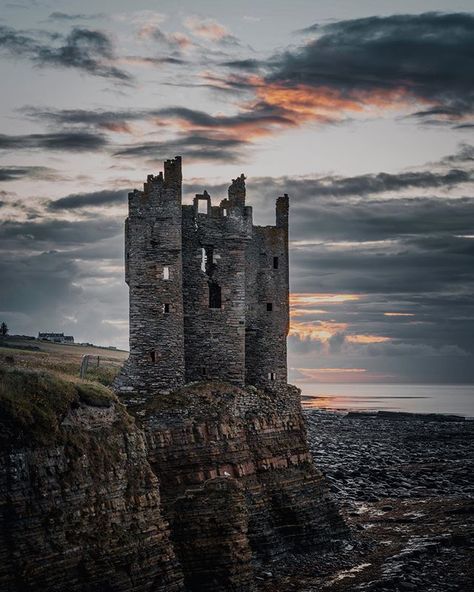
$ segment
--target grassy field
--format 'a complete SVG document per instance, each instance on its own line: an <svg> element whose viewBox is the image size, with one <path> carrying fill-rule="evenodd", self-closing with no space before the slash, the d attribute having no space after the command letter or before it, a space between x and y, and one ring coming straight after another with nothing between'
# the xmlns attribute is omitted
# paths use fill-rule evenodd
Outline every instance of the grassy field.
<svg viewBox="0 0 474 592"><path fill-rule="evenodd" d="M89 368L86 377L88 381L100 383L107 386L111 384L123 363L128 356L128 352L92 346L72 345L67 345L45 342L34 339L27 339L8 337L0 345L0 364L20 368L46 371L67 379L78 379L82 358L86 354L99 357L99 367Z"/></svg>

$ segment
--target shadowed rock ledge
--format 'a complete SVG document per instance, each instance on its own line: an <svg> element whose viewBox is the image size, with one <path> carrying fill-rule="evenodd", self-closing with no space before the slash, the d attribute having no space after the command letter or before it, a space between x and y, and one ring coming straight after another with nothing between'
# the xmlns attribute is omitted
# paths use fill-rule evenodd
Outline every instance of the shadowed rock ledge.
<svg viewBox="0 0 474 592"><path fill-rule="evenodd" d="M225 383L196 383L148 402L134 405L131 396L128 410L110 393L81 394L79 386L63 381L45 386L45 376L31 373L26 379L36 381L32 394L33 417L23 417L23 405L0 396L1 459L0 464L0 590L75 590L248 592L253 590L260 574L283 555L328 547L347 535L345 527L334 506L321 473L313 465L306 440L306 433L297 389L291 386L271 393L249 388L244 390ZM44 421L41 432L32 430L31 424Z"/></svg>

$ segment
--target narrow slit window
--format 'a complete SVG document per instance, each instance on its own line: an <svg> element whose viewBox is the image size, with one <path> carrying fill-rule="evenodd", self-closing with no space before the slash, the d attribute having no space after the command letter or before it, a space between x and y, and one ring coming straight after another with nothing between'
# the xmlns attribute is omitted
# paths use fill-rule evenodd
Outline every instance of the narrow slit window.
<svg viewBox="0 0 474 592"><path fill-rule="evenodd" d="M163 306L163 313L165 314L169 314L170 312L170 304L168 303L164 303Z"/></svg>
<svg viewBox="0 0 474 592"><path fill-rule="evenodd" d="M170 270L169 266L164 266L163 269L163 280L169 280L170 278Z"/></svg>
<svg viewBox="0 0 474 592"><path fill-rule="evenodd" d="M201 253L201 270L209 275L211 274L213 269L214 263L214 250L213 246L209 245L202 248Z"/></svg>
<svg viewBox="0 0 474 592"><path fill-rule="evenodd" d="M153 364L156 364L158 360L159 354L158 356L158 352L154 351L151 351L150 354L150 359Z"/></svg>
<svg viewBox="0 0 474 592"><path fill-rule="evenodd" d="M269 312L273 311L273 303L270 302L270 303L267 302L266 306L266 310Z"/></svg>
<svg viewBox="0 0 474 592"><path fill-rule="evenodd" d="M221 288L218 284L211 282L209 285L209 308L220 309L222 305L221 292Z"/></svg>
<svg viewBox="0 0 474 592"><path fill-rule="evenodd" d="M207 376L207 368L203 366L202 368L201 366L201 375L203 376Z"/></svg>
<svg viewBox="0 0 474 592"><path fill-rule="evenodd" d="M224 217L227 217L227 209L225 208L223 208L222 212Z"/></svg>
<svg viewBox="0 0 474 592"><path fill-rule="evenodd" d="M279 267L279 260L278 256L274 256L273 259L273 269L278 269Z"/></svg>
<svg viewBox="0 0 474 592"><path fill-rule="evenodd" d="M268 375L268 380L273 381L277 380L276 379L276 373L274 372L269 372Z"/></svg>

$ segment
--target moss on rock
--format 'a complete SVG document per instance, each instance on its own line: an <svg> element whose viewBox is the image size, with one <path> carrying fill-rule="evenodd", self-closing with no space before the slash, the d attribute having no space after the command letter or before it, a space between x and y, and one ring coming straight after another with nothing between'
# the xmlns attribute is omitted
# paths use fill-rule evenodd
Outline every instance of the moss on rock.
<svg viewBox="0 0 474 592"><path fill-rule="evenodd" d="M21 368L0 366L0 446L21 445L49 445L56 441L59 435L61 422L71 408L82 404L97 407L109 407L118 400L111 391L101 385L84 381L71 381L52 373Z"/></svg>

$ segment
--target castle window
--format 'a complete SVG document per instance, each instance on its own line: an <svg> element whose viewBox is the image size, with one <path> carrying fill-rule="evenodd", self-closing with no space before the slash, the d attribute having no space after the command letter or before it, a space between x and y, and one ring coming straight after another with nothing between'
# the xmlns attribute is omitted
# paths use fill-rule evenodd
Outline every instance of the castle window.
<svg viewBox="0 0 474 592"><path fill-rule="evenodd" d="M164 303L163 306L163 313L165 314L169 314L170 312L170 304L168 303Z"/></svg>
<svg viewBox="0 0 474 592"><path fill-rule="evenodd" d="M169 280L170 278L170 270L169 266L164 266L163 269L163 280Z"/></svg>
<svg viewBox="0 0 474 592"><path fill-rule="evenodd" d="M207 214L208 212L208 204L207 200L203 200L202 199L198 200L198 214Z"/></svg>
<svg viewBox="0 0 474 592"><path fill-rule="evenodd" d="M222 212L224 217L228 216L227 215L227 209L225 208L223 208Z"/></svg>
<svg viewBox="0 0 474 592"><path fill-rule="evenodd" d="M221 287L217 284L213 282L209 282L209 308L220 309L222 305L221 294Z"/></svg>
<svg viewBox="0 0 474 592"><path fill-rule="evenodd" d="M269 372L268 375L268 380L273 381L277 380L276 379L276 373L274 372Z"/></svg>
<svg viewBox="0 0 474 592"><path fill-rule="evenodd" d="M204 365L202 368L201 366L201 375L203 376L207 376L207 369Z"/></svg>
<svg viewBox="0 0 474 592"><path fill-rule="evenodd" d="M273 259L273 269L278 269L279 265L279 260L278 256L274 256Z"/></svg>
<svg viewBox="0 0 474 592"><path fill-rule="evenodd" d="M269 312L271 312L273 309L273 303L270 302L270 303L267 302L266 306L266 310Z"/></svg>
<svg viewBox="0 0 474 592"><path fill-rule="evenodd" d="M159 356L159 352L157 351L150 351L150 359L153 364L155 364L158 362Z"/></svg>
<svg viewBox="0 0 474 592"><path fill-rule="evenodd" d="M214 250L213 246L209 245L201 248L201 270L209 275L211 274L213 267L214 263L214 259L213 254L214 254Z"/></svg>

